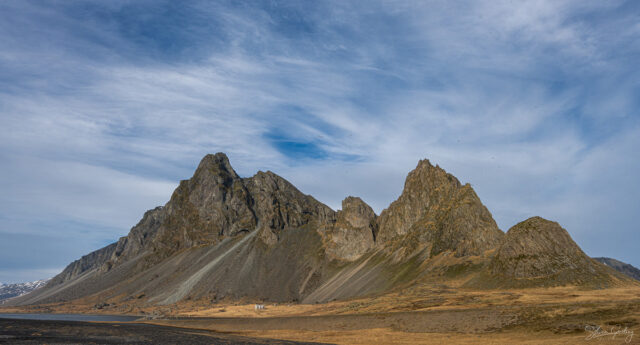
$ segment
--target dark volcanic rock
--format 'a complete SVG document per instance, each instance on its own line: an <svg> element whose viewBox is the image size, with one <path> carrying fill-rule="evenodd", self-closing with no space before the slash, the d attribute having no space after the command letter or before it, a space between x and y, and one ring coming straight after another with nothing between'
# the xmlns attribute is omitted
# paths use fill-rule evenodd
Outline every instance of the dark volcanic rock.
<svg viewBox="0 0 640 345"><path fill-rule="evenodd" d="M342 210L337 212L337 219L333 227L325 233L327 242L326 247L327 254L332 258L348 261L353 261L359 258L368 251L375 246L374 235L377 231L376 216L372 208L359 198L350 196L342 201Z"/></svg>
<svg viewBox="0 0 640 345"><path fill-rule="evenodd" d="M241 232L248 232L256 228L257 220L251 208L251 198L242 180L236 173L231 166L226 155L219 153L215 155L208 155L203 158L192 178L181 182L173 194L171 199L162 210L163 215L160 219L156 233L151 236L151 244L154 252L161 256L167 256L179 250L196 246L215 243L225 236L233 236Z"/></svg>
<svg viewBox="0 0 640 345"><path fill-rule="evenodd" d="M380 214L378 219L379 229L376 240L379 246L390 246L395 250L399 250L406 254L427 248L431 257L446 251L451 251L457 256L480 255L485 251L496 247L504 234L497 226L490 213L480 200L469 184L463 185L453 176L437 166L432 166L428 160L422 160L414 170L407 177L402 195Z"/></svg>
<svg viewBox="0 0 640 345"><path fill-rule="evenodd" d="M629 264L619 261L615 259L604 257L593 258L603 264L607 265L607 266L632 278L640 281L640 269L637 268Z"/></svg>
<svg viewBox="0 0 640 345"><path fill-rule="evenodd" d="M312 197L302 193L290 183L278 175L269 172L258 172L254 177L244 180L252 198L254 211L259 221L259 236L267 245L274 245L278 240L282 231L289 229L299 228L312 222L318 227L332 222L335 217L335 212L325 205L319 202Z"/></svg>

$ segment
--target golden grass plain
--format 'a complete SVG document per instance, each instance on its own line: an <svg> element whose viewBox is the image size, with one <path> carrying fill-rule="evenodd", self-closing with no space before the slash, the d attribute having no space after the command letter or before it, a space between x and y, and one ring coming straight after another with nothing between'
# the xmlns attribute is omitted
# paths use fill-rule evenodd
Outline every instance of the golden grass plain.
<svg viewBox="0 0 640 345"><path fill-rule="evenodd" d="M576 287L566 287L496 290L472 290L449 285L423 284L385 295L319 304L277 304L246 300L212 302L208 300L189 300L166 306L149 305L143 299L126 302L114 298L107 307L95 310L95 299L88 298L72 302L13 308L0 308L0 312L36 312L146 315L148 319L141 322L194 329L210 330L253 337L345 344L575 344L640 344L640 287L633 286L596 290L587 290ZM594 339L586 339L592 333L584 327L599 327L604 331L618 332L617 335L603 333ZM254 303L263 303L266 309L254 310Z"/></svg>

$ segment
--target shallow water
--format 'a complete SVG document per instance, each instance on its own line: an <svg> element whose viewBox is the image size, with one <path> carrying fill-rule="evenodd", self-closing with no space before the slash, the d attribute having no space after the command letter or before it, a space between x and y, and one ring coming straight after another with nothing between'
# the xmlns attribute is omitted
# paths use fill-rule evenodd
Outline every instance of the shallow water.
<svg viewBox="0 0 640 345"><path fill-rule="evenodd" d="M117 315L98 315L76 314L58 314L36 313L28 314L30 313L0 313L0 318L17 319L42 320L76 321L107 321L124 322L138 320L140 317L135 316Z"/></svg>

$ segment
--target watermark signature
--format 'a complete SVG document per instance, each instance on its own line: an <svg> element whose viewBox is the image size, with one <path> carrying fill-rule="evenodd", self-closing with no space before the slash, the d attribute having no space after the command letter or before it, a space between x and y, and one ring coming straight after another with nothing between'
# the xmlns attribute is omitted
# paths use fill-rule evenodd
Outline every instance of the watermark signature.
<svg viewBox="0 0 640 345"><path fill-rule="evenodd" d="M608 329L604 329L599 326L586 325L584 330L590 334L586 338L586 340L601 339L606 337L610 337L613 339L620 338L624 338L625 343L631 343L634 333L634 332L626 327L622 328L620 325L612 326Z"/></svg>

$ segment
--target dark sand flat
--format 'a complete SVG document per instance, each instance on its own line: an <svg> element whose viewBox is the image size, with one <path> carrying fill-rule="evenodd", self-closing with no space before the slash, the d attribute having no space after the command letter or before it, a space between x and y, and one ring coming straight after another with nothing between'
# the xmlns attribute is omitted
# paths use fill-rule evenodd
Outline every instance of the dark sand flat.
<svg viewBox="0 0 640 345"><path fill-rule="evenodd" d="M242 344L251 345L255 344L286 345L315 344L267 339L258 339L238 336L202 330L195 330L144 324L116 323L100 323L65 321L0 319L0 344L132 344L196 344L214 344L237 345Z"/></svg>

